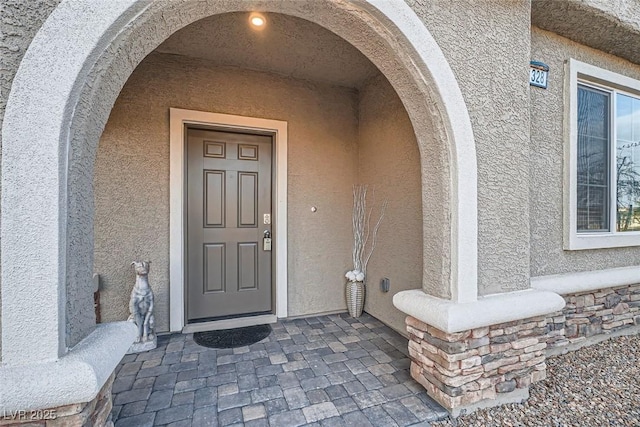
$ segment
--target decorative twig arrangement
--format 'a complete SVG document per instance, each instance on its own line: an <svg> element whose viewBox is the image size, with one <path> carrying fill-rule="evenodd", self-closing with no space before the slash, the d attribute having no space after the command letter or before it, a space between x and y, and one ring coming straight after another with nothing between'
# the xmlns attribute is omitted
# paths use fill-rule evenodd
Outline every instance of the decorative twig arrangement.
<svg viewBox="0 0 640 427"><path fill-rule="evenodd" d="M353 235L354 239L353 256L353 260L354 270L347 273L346 277L351 281L363 281L366 276L367 266L374 250L376 246L378 230L384 217L388 202L386 199L382 205L379 217L372 230L370 224L373 208L367 209L366 201L368 189L368 185L354 185L353 188Z"/></svg>

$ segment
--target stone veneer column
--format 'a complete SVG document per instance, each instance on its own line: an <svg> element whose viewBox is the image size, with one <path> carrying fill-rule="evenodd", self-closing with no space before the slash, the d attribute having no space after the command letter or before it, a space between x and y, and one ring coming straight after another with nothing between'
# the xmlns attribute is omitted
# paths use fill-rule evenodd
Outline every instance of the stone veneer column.
<svg viewBox="0 0 640 427"><path fill-rule="evenodd" d="M412 377L425 387L429 395L439 402L455 416L467 409L490 406L517 401L522 401L527 398L529 384L546 379L546 317L542 316L454 333L443 332L408 315L406 319L407 330L410 336L409 345Z"/></svg>

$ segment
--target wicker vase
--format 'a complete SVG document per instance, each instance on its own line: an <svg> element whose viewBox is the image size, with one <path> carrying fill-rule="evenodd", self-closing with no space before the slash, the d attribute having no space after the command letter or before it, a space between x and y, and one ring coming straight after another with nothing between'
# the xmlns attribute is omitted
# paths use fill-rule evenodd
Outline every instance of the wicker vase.
<svg viewBox="0 0 640 427"><path fill-rule="evenodd" d="M365 291L365 287L364 282L355 281L357 282L348 281L346 285L346 294L347 306L350 316L355 318L359 317L362 313L364 305Z"/></svg>

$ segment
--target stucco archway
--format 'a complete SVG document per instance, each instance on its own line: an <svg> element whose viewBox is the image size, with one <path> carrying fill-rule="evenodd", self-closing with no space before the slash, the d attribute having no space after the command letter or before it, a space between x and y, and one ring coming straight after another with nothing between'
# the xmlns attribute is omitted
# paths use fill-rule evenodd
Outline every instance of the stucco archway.
<svg viewBox="0 0 640 427"><path fill-rule="evenodd" d="M441 192L426 199L423 192L425 247L436 247L443 255L441 259L424 259L423 289L431 294L458 302L475 301L477 294L477 175L475 148L469 117L457 81L437 44L418 17L404 2L327 0L322 2L256 1L203 2L198 0L141 2L130 0L97 3L84 0L62 2L38 32L27 52L14 79L3 125L2 206L2 276L3 362L12 363L55 359L93 330L92 293L88 285L92 273L93 221L92 174L97 144L112 107L126 80L143 58L174 32L197 20L219 13L255 10L287 14L306 19L329 29L356 47L376 65L394 87L409 114L420 146L423 182L435 174L443 183ZM36 293L39 297L27 315L22 307ZM428 282L427 277L440 277L438 283Z"/></svg>

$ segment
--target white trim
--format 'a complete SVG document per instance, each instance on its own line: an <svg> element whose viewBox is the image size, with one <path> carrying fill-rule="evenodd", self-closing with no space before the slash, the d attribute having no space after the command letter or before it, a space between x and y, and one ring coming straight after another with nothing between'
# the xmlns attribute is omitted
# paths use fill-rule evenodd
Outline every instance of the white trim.
<svg viewBox="0 0 640 427"><path fill-rule="evenodd" d="M569 250L578 250L636 246L640 245L640 232L615 232L616 217L615 197L613 189L614 170L611 171L610 208L610 232L577 233L577 96L578 84L585 83L594 87L611 93L612 115L610 122L611 130L611 152L615 157L615 122L614 118L615 102L614 91L627 91L636 96L640 95L640 81L588 64L570 58L567 64L565 88L565 134L564 209L564 249Z"/></svg>
<svg viewBox="0 0 640 427"><path fill-rule="evenodd" d="M633 266L629 267L625 267L591 271L532 277L530 280L531 287L538 290L551 291L563 295L582 293L615 287L631 285L640 283L640 266Z"/></svg>
<svg viewBox="0 0 640 427"><path fill-rule="evenodd" d="M185 326L184 244L185 240L184 217L184 184L185 180L184 135L185 124L198 124L223 128L233 128L272 133L274 137L275 151L274 163L275 181L273 186L275 216L274 220L275 258L275 285L276 291L275 306L275 315L279 318L285 318L288 312L287 303L287 179L287 122L282 121L206 112L174 108L170 108L170 258L170 331L175 332L182 331Z"/></svg>
<svg viewBox="0 0 640 427"><path fill-rule="evenodd" d="M393 303L396 308L413 317L444 332L453 333L507 322L535 317L562 310L565 305L565 300L557 293L530 289L521 291L496 294L478 297L477 301L468 303L457 303L430 296L419 290L410 290L397 293L393 298Z"/></svg>
<svg viewBox="0 0 640 427"><path fill-rule="evenodd" d="M12 411L47 409L85 402L93 400L111 375L138 334L134 322L112 322L97 325L94 331L58 360L36 363L27 363L15 366L0 366L0 383L2 387L0 394L0 420L4 420L2 415Z"/></svg>
<svg viewBox="0 0 640 427"><path fill-rule="evenodd" d="M278 319L276 315L260 315L258 316L253 316L241 317L216 321L196 323L189 324L184 326L181 333L190 333L237 328L258 325L271 324L276 323Z"/></svg>

